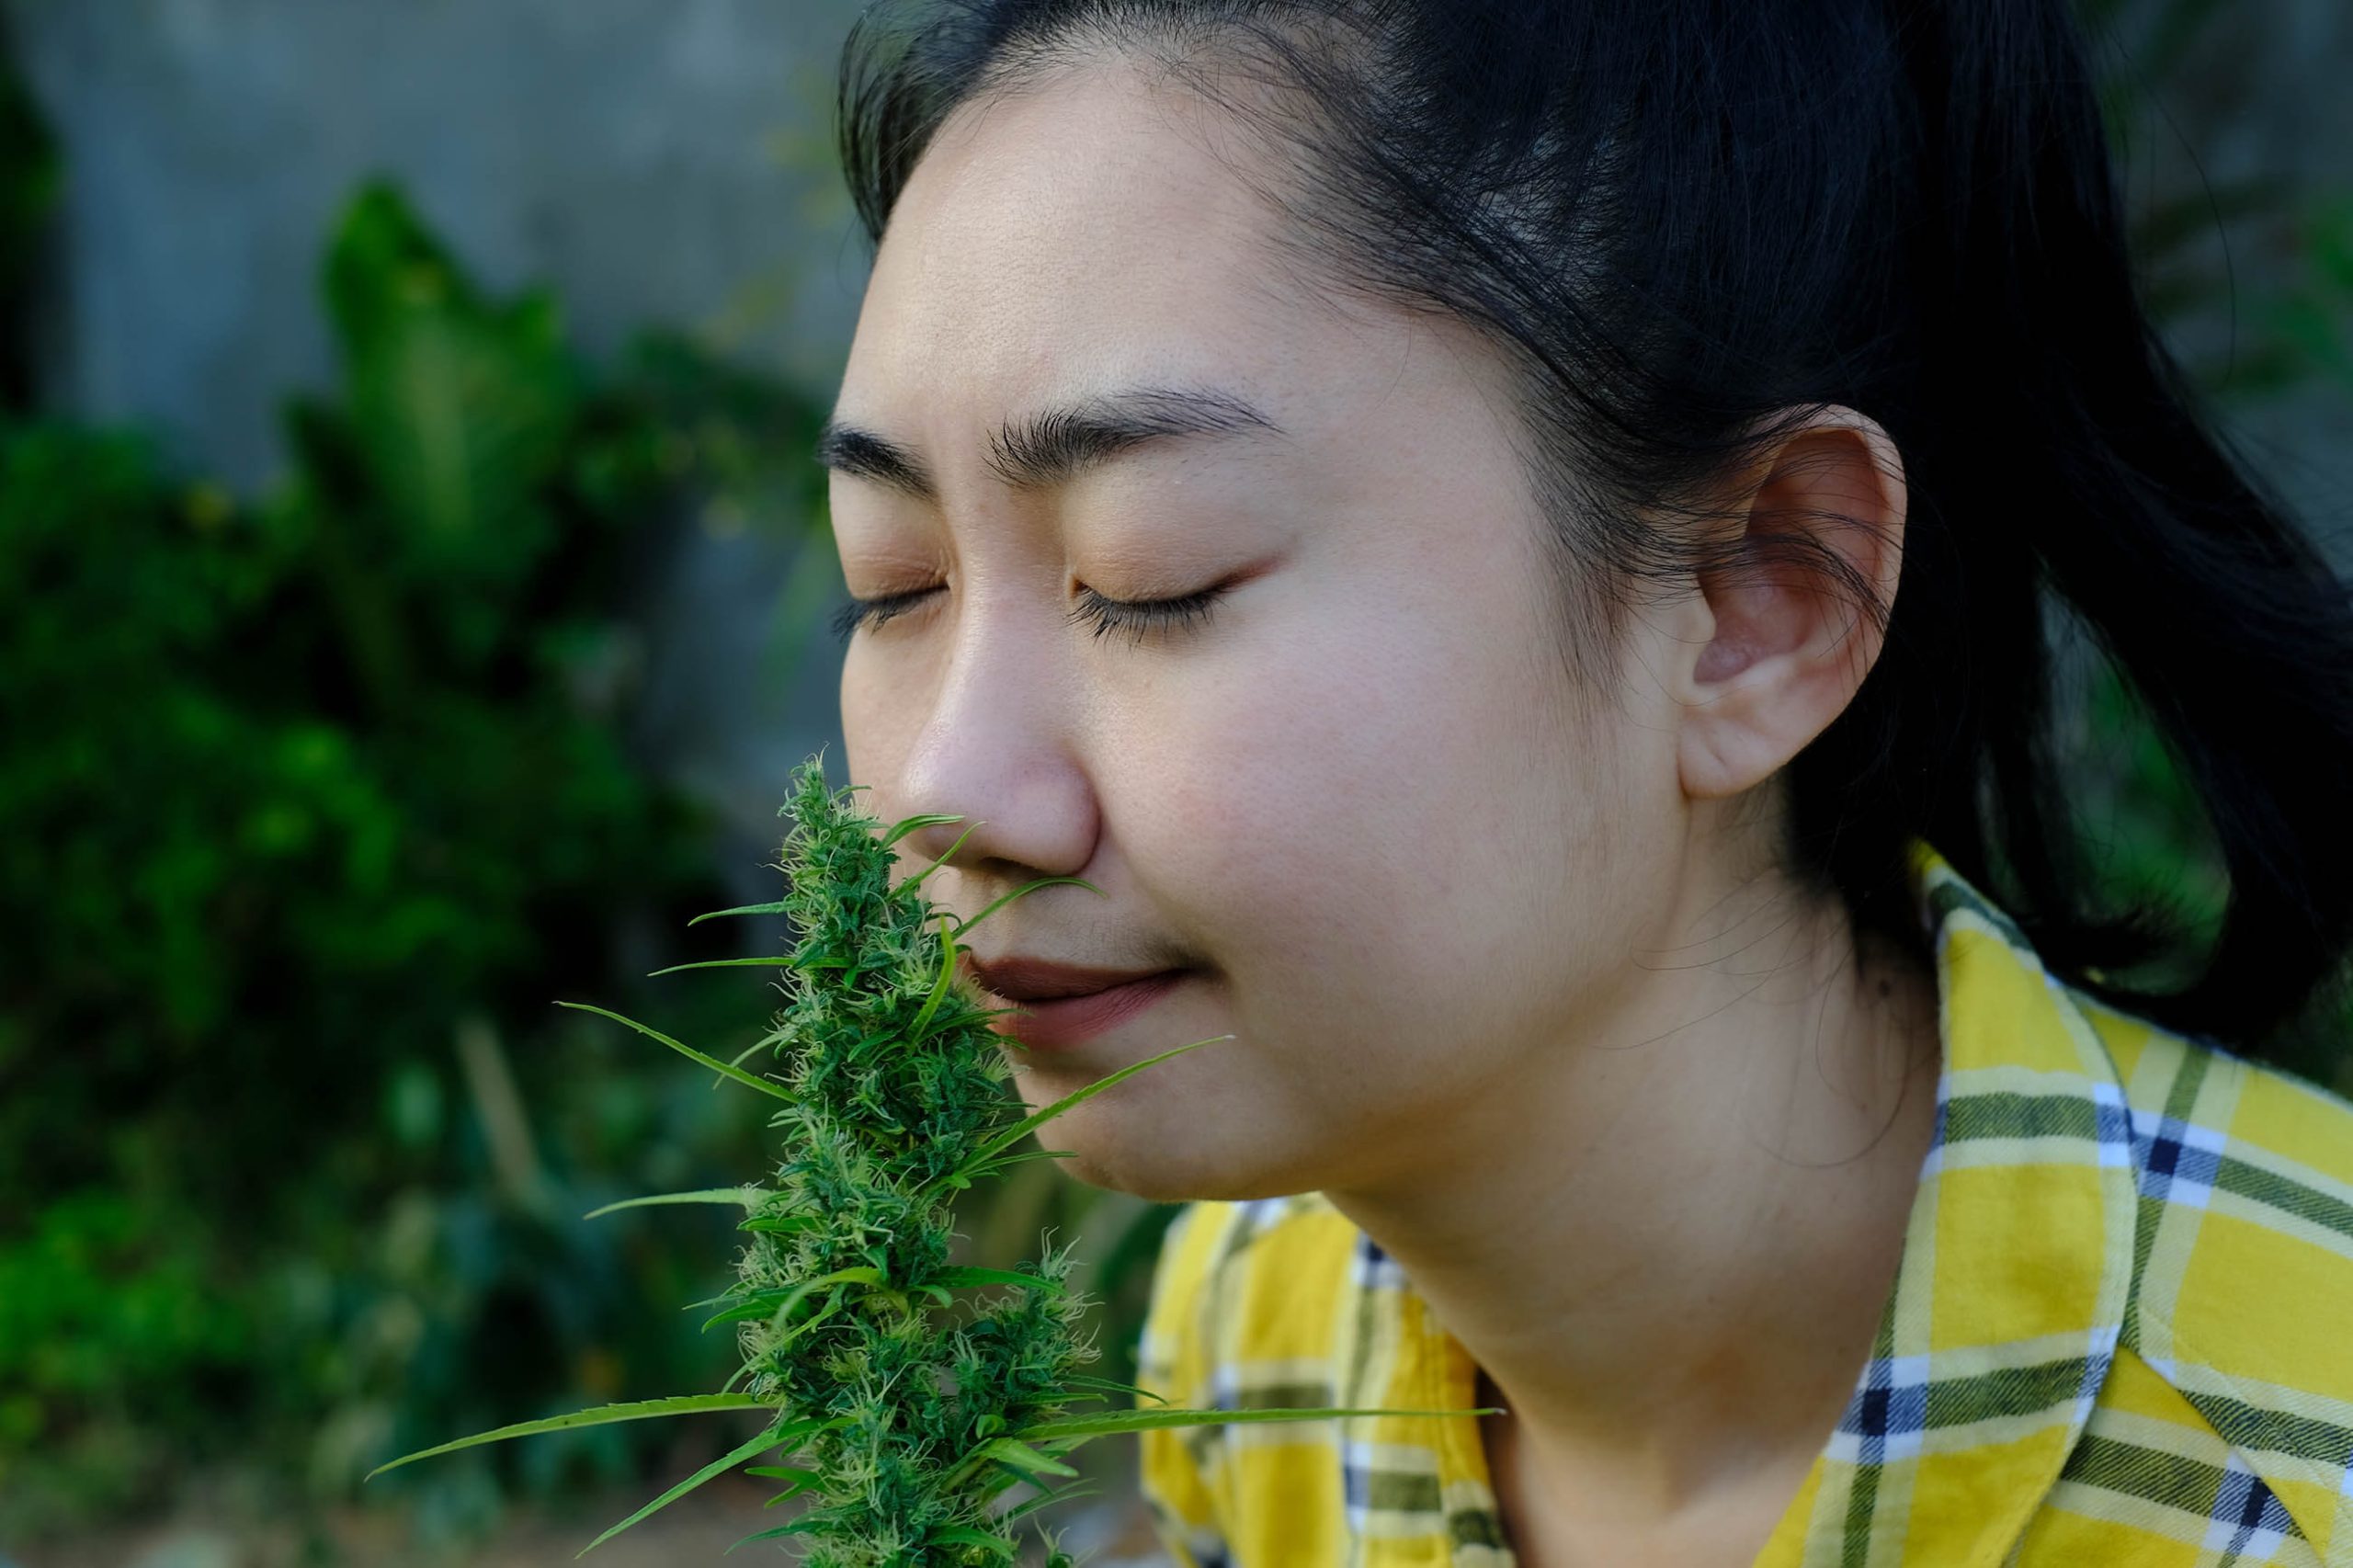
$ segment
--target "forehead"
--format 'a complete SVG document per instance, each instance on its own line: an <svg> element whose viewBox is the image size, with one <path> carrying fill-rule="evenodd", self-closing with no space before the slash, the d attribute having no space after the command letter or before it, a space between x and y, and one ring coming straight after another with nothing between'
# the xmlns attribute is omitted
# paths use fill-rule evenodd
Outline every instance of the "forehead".
<svg viewBox="0 0 2353 1568"><path fill-rule="evenodd" d="M842 408L902 426L933 415L964 424L1083 389L1125 382L1236 380L1297 357L1328 312L1310 308L1327 293L1290 287L1274 236L1280 220L1241 171L1257 156L1215 107L1113 60L962 105L943 124L908 179L879 247L845 374Z"/></svg>

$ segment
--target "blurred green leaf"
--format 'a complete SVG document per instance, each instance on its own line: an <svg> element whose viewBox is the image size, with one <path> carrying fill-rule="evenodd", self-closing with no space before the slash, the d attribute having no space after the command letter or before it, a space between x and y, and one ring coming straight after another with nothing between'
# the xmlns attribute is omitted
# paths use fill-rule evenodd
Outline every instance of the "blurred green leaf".
<svg viewBox="0 0 2353 1568"><path fill-rule="evenodd" d="M722 905L707 811L658 781L634 749L627 600L654 533L714 495L807 530L812 400L652 336L602 371L572 361L544 297L485 298L388 187L363 190L336 227L324 274L346 375L336 394L289 405L295 466L283 486L254 502L174 477L137 435L0 415L0 899L12 960L0 972L0 1218L24 1215L28 1230L0 1229L0 1530L169 1499L174 1456L234 1429L256 1475L308 1477L319 1501L338 1497L404 1437L580 1390L608 1398L623 1380L716 1381L715 1347L639 1306L692 1294L730 1217L685 1214L665 1227L592 1227L569 1218L613 1196L712 1183L741 1168L757 1129L701 1090L708 1078L585 1031L545 1001L549 986L638 994L612 927L616 911L656 931L656 960L729 951L733 930L676 948L692 913ZM598 1429L393 1483L452 1518L478 1519L503 1490L630 1473L647 1440ZM529 1121L459 1096L458 1020L479 1014L503 1042ZM550 1195L544 1212L518 1210L499 1178L524 1136Z"/></svg>

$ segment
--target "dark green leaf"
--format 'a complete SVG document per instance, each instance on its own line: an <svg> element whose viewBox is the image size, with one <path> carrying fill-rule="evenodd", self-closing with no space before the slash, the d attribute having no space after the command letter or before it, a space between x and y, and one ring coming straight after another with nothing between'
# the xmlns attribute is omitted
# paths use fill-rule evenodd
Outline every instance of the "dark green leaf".
<svg viewBox="0 0 2353 1568"><path fill-rule="evenodd" d="M641 1207L676 1204L736 1204L750 1207L767 1195L764 1189L751 1187L705 1189L694 1191L647 1196L612 1203L588 1212L582 1218L592 1220L615 1211Z"/></svg>
<svg viewBox="0 0 2353 1568"><path fill-rule="evenodd" d="M773 1408L772 1403L746 1395L719 1395L679 1396L609 1404L563 1415L509 1426L406 1455L371 1470L366 1479L415 1460L494 1441L618 1422L721 1410Z"/></svg>
<svg viewBox="0 0 2353 1568"><path fill-rule="evenodd" d="M687 923L689 927L707 919L746 915L769 915L789 913L790 907L788 903L780 901L773 903L705 913L693 917Z"/></svg>
<svg viewBox="0 0 2353 1568"><path fill-rule="evenodd" d="M592 1005L559 1001L556 1005L595 1013L621 1023L664 1044L710 1069L764 1093L792 1103L796 1098L790 1091L772 1082L757 1077L707 1055L637 1021Z"/></svg>
<svg viewBox="0 0 2353 1568"><path fill-rule="evenodd" d="M583 1557L595 1548L743 1460L779 1443L781 1427L771 1427L695 1472L596 1538L574 1557Z"/></svg>
<svg viewBox="0 0 2353 1568"><path fill-rule="evenodd" d="M1020 1285L1044 1290L1058 1296L1064 1293L1065 1288L1062 1283L1016 1270L961 1266L941 1268L935 1277L938 1283L949 1287L960 1288L993 1284Z"/></svg>

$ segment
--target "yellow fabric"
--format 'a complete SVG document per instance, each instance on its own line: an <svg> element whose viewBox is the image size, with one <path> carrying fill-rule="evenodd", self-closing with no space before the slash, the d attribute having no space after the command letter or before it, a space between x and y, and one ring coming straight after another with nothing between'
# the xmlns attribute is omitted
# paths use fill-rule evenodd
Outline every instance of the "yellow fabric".
<svg viewBox="0 0 2353 1568"><path fill-rule="evenodd" d="M1942 1047L1938 1121L1877 1341L1847 1408L1755 1568L2353 1566L2353 1104L2289 1074L2118 1013L2048 974L2013 923L1923 841L1911 846L1915 909L1936 942ZM1260 1201L1188 1203L1165 1237L1140 1349L1139 1384L1179 1406L1472 1408L1476 1368L1391 1259L1317 1192ZM1226 1425L1141 1433L1142 1483L1166 1546L1185 1568L1504 1568L1513 1562L1473 1417L1377 1417Z"/></svg>

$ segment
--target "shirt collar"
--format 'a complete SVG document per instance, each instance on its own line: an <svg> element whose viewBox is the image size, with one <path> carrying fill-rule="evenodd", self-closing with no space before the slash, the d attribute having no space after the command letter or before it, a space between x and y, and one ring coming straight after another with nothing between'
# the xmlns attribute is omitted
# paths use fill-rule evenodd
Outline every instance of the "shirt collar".
<svg viewBox="0 0 2353 1568"><path fill-rule="evenodd" d="M1930 1561L1961 1568L2003 1562L2058 1478L2111 1367L2132 1293L2137 1196L2130 1116L2120 1076L2087 1017L2008 916L1924 839L1906 846L1914 906L1935 952L1942 1053L1934 1137L1923 1163L1898 1274L1869 1361L1836 1431L1759 1564L1812 1568Z"/></svg>

